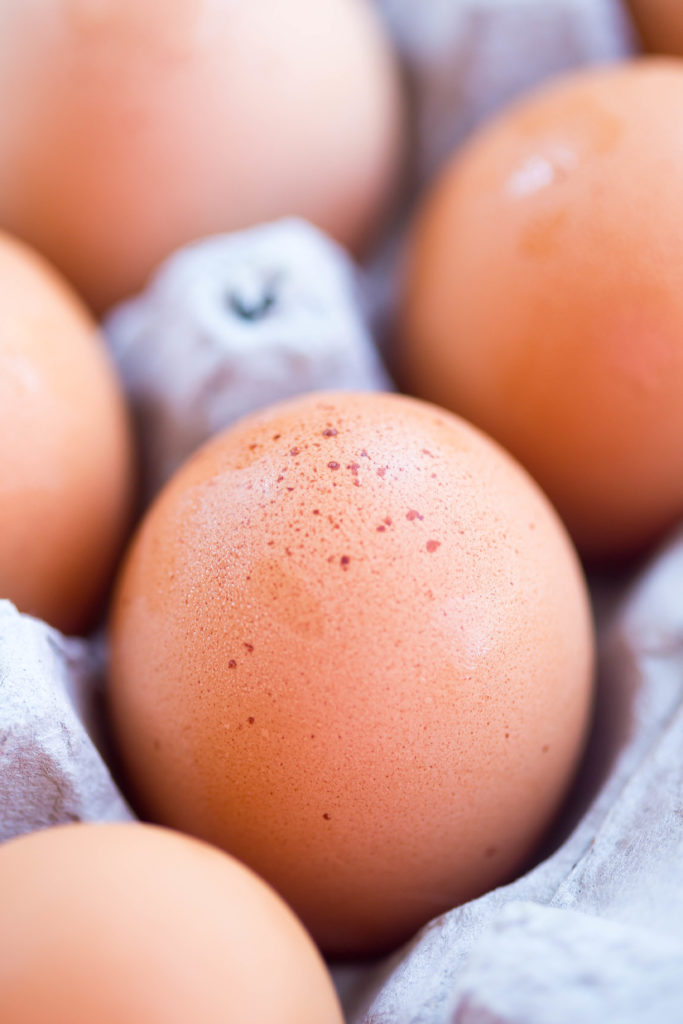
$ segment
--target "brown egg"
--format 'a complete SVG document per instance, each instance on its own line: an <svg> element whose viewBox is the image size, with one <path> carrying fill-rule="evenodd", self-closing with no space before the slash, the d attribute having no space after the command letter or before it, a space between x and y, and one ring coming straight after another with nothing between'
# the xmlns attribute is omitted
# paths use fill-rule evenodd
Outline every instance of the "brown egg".
<svg viewBox="0 0 683 1024"><path fill-rule="evenodd" d="M476 137L451 164L424 205L415 234L399 330L403 380L407 389L457 411L498 439L530 470L558 508L580 549L588 558L626 557L650 543L683 514L683 293L679 276L683 260L683 190L683 65L673 61L650 59L572 75L515 106Z"/></svg>
<svg viewBox="0 0 683 1024"><path fill-rule="evenodd" d="M227 1024L276 1024L342 1024L342 1017L333 986L318 952L294 915L269 887L238 862L200 842L148 825L71 825L31 834L0 847L0 1002L4 1024Z"/></svg>
<svg viewBox="0 0 683 1024"><path fill-rule="evenodd" d="M402 114L397 72L387 40L368 0L214 0L43 0L39 14L22 0L5 0L0 9L0 134L0 225L31 242L63 271L98 311L141 287L152 268L173 249L197 237L240 228L283 215L302 215L356 249L369 242L391 199L400 161Z"/></svg>
<svg viewBox="0 0 683 1024"><path fill-rule="evenodd" d="M131 440L123 399L103 341L92 319L60 277L36 254L8 236L0 236L0 564L0 598L9 598L21 609L71 633L93 623L124 538L131 506L133 477Z"/></svg>
<svg viewBox="0 0 683 1024"><path fill-rule="evenodd" d="M591 691L592 634L584 582L566 535L543 495L509 457L466 423L435 407L393 394L317 394L263 411L210 442L172 480L147 516L130 552L117 592L111 628L112 662L110 706L118 744L140 808L155 819L211 840L249 863L284 895L328 953L359 954L386 950L406 938L431 917L509 878L527 861L567 789L584 741Z"/></svg>
<svg viewBox="0 0 683 1024"><path fill-rule="evenodd" d="M683 56L683 20L680 0L627 0L645 47L655 53Z"/></svg>

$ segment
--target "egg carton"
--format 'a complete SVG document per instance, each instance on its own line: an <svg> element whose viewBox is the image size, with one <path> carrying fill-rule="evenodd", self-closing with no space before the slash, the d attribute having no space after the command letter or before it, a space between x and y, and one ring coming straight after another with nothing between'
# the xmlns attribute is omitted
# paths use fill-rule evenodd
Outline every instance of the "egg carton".
<svg viewBox="0 0 683 1024"><path fill-rule="evenodd" d="M575 1024L578 1015L590 1024L678 1021L683 1003L683 817L680 813L683 791L683 610L678 598L683 580L683 532L676 534L629 585L594 579L592 589L599 618L600 666L595 720L583 769L550 843L555 849L522 877L435 919L393 957L369 964L332 967L352 1024L473 1024L484 1021L537 1024ZM130 820L134 817L110 770L102 710L104 663L99 639L70 639L0 601L0 839L69 821Z"/></svg>
<svg viewBox="0 0 683 1024"><path fill-rule="evenodd" d="M678 533L634 576L590 581L598 621L600 661L596 718L582 772L542 856L523 876L432 921L396 954L373 963L332 966L349 1024L570 1024L612 1021L637 1024L683 1020L683 760L683 612L678 597L683 579L683 533ZM392 33L403 67L415 119L415 169L412 197L375 256L361 272L336 245L305 224L290 221L190 246L164 264L145 292L112 311L103 323L134 409L142 451L145 499L150 498L180 461L206 438L249 410L303 390L328 387L385 388L391 385L372 342L372 327L383 324L394 305L400 256L413 198L472 129L500 106L531 86L570 68L629 55L635 46L630 25L618 0L422 0L375 0ZM101 638L72 639L0 601L0 839L67 821L129 820L134 816L117 784L103 715L104 659Z"/></svg>

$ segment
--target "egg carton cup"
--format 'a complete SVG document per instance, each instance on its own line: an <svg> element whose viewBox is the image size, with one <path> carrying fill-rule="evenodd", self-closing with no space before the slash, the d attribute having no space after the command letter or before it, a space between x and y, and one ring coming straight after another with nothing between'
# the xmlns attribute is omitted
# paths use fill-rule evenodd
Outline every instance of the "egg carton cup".
<svg viewBox="0 0 683 1024"><path fill-rule="evenodd" d="M106 749L103 708L103 660L101 646L97 641L66 637L39 620L19 613L9 601L0 600L0 842L21 834L70 821L130 821L134 816L113 780L104 755Z"/></svg>
<svg viewBox="0 0 683 1024"><path fill-rule="evenodd" d="M470 133L513 99L549 78L583 65L607 62L631 55L635 49L635 33L620 0L420 0L374 0L388 27L403 67L415 118L414 160L418 188L423 188Z"/></svg>
<svg viewBox="0 0 683 1024"><path fill-rule="evenodd" d="M366 304L383 351L388 352L406 241L414 210L414 201L473 131L513 100L554 76L582 66L605 63L634 55L636 48L635 29L620 0L419 0L372 0L385 21L400 61L412 115L413 129L409 147L412 176L406 202L388 236L369 263Z"/></svg>

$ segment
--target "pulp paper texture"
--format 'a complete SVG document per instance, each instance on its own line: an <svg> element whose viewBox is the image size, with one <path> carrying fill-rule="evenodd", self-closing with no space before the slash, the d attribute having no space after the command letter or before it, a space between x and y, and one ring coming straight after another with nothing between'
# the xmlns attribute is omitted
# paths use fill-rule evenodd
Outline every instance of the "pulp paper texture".
<svg viewBox="0 0 683 1024"><path fill-rule="evenodd" d="M374 0L387 23L403 65L415 115L415 167L418 185L423 187L471 132L512 100L550 78L581 66L607 62L633 54L636 37L619 0L420 0Z"/></svg>
<svg viewBox="0 0 683 1024"><path fill-rule="evenodd" d="M129 821L133 815L114 782L103 755L105 739L102 705L103 662L96 641L66 638L39 620L20 614L9 601L0 601L0 841L25 833L72 821Z"/></svg>
<svg viewBox="0 0 683 1024"><path fill-rule="evenodd" d="M658 1024L680 1020L683 1003L683 945L644 929L628 927L586 914L527 903L509 903L471 952L455 985L455 998L450 1010L452 1024L480 1024L484 1021L505 1024L634 1024Z"/></svg>

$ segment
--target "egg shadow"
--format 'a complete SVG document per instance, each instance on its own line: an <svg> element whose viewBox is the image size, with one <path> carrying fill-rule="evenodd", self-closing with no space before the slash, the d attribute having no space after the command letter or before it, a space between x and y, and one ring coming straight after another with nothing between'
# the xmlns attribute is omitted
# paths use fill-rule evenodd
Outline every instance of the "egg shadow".
<svg viewBox="0 0 683 1024"><path fill-rule="evenodd" d="M616 649L613 628L631 584L643 569L643 562L639 560L619 569L590 572L589 587L597 633L597 647L595 693L592 720L584 752L578 772L558 814L522 873L531 870L554 854L569 838L583 819L609 779L616 761L631 738L637 725L635 706L640 687L637 677L632 673L621 671L621 659Z"/></svg>

